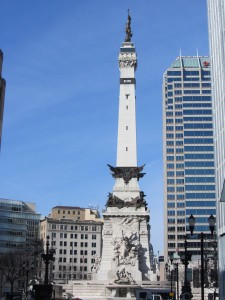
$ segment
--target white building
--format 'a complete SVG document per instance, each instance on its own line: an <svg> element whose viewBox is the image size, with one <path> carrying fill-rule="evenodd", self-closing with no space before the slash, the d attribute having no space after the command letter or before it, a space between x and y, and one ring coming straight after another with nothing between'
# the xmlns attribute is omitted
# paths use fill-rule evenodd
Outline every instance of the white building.
<svg viewBox="0 0 225 300"><path fill-rule="evenodd" d="M208 8L208 14L209 36L211 61L211 65L213 105L214 128L215 144L216 172L216 185L217 189L216 193L217 205L217 225L219 261L219 283L220 299L225 299L225 202L225 191L224 187L225 171L225 97L225 4L224 0L207 0Z"/></svg>
<svg viewBox="0 0 225 300"><path fill-rule="evenodd" d="M45 217L41 222L41 236L45 247L46 241L46 237L49 236L51 246L55 251L55 261L52 263L50 273L49 279L56 283L65 283L69 280L87 279L91 279L92 269L95 262L96 258L101 256L102 238L102 222L97 211L95 210L69 206L57 206L53 208L49 217Z"/></svg>

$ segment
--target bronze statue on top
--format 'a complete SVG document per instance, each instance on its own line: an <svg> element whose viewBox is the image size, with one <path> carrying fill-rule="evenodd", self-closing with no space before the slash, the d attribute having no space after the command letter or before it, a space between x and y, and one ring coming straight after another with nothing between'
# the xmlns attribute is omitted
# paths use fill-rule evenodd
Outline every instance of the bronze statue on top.
<svg viewBox="0 0 225 300"><path fill-rule="evenodd" d="M126 28L125 32L126 32L125 42L131 42L131 38L133 34L132 35L131 26L131 18L129 12L129 8L128 11L128 19L126 23Z"/></svg>

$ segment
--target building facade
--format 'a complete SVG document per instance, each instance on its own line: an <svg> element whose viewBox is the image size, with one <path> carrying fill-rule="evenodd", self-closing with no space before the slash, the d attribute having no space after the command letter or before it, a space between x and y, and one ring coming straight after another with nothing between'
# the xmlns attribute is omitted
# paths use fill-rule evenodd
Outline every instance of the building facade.
<svg viewBox="0 0 225 300"><path fill-rule="evenodd" d="M11 200L5 199L0 199L0 253L7 253L11 252L22 251L32 248L40 237L40 221L41 215L35 212L35 205L30 203L26 203L22 201Z"/></svg>
<svg viewBox="0 0 225 300"><path fill-rule="evenodd" d="M224 186L225 174L225 146L224 148L225 140L225 117L224 119L225 111L225 38L224 34L225 28L225 4L224 0L207 0L208 8L208 20L209 32L210 52L212 67L212 87L213 109L215 143L216 180L216 184L217 190L216 189L217 209L217 226L219 263L219 281L220 299L225 299L225 190Z"/></svg>
<svg viewBox="0 0 225 300"><path fill-rule="evenodd" d="M3 53L0 49L0 148L1 146L2 132L3 116L4 104L5 92L6 82L2 77L2 73L3 57Z"/></svg>
<svg viewBox="0 0 225 300"><path fill-rule="evenodd" d="M102 239L102 227L103 223L99 217L99 213L95 210L79 208L80 207L64 206L57 206L53 208L49 217L45 217L41 222L41 237L45 247L46 241L46 237L49 236L50 240L51 248L55 250L55 261L51 264L50 279L56 283L66 283L70 280L91 279L92 275L92 268L94 267L97 260L101 255Z"/></svg>
<svg viewBox="0 0 225 300"><path fill-rule="evenodd" d="M177 58L166 71L163 78L163 154L164 176L164 227L165 236L164 247L165 263L170 256L184 250L184 246L185 234L189 234L188 218L192 213L196 219L195 234L202 232L209 234L208 221L208 216L216 214L215 187L214 153L213 138L212 102L211 95L210 61L208 57L187 57L183 56ZM189 248L195 256L200 254L200 240L193 243L189 242Z"/></svg>

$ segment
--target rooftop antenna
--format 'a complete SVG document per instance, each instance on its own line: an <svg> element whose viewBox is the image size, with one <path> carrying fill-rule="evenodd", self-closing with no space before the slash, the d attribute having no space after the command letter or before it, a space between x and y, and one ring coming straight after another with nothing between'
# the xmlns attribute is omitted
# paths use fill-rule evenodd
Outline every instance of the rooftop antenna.
<svg viewBox="0 0 225 300"><path fill-rule="evenodd" d="M197 54L197 59L199 56L198 51L198 47L196 50Z"/></svg>

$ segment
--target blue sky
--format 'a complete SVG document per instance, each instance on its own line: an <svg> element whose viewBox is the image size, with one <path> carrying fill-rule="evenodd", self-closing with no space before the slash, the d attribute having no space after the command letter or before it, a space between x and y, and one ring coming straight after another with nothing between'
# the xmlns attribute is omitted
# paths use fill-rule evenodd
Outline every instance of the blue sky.
<svg viewBox="0 0 225 300"><path fill-rule="evenodd" d="M46 216L54 205L72 205L84 207L97 206L102 210L106 202L108 192L112 191L114 181L106 164L115 165L116 157L117 127L119 84L118 53L125 36L124 32L128 8L130 9L132 20L133 41L136 47L138 56L138 67L136 72L137 88L137 132L139 165L146 164L145 170L146 176L140 180L140 188L145 192L150 210L151 238L155 252L163 252L163 192L162 149L162 76L167 67L174 61L181 51L182 55L196 55L198 49L199 55L208 55L207 11L205 0L156 0L122 0L47 0L32 1L28 0L1 0L0 37L0 48L4 52L3 75L7 82L1 154L0 159L0 197L36 203L37 211Z"/></svg>

